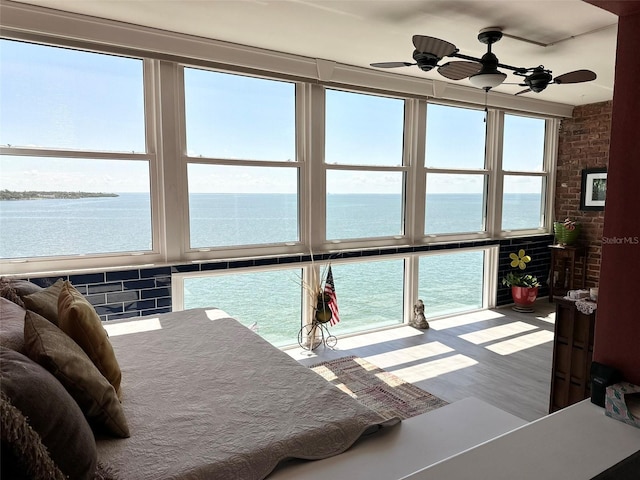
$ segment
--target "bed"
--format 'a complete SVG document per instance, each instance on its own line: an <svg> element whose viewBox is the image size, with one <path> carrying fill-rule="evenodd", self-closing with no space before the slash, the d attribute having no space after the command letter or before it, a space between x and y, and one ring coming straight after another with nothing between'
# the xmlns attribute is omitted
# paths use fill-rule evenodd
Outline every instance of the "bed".
<svg viewBox="0 0 640 480"><path fill-rule="evenodd" d="M107 323L109 342L121 371L118 382L122 413L126 419L128 431L117 436L105 429L94 429L98 465L116 478L129 479L263 479L287 458L321 459L342 453L361 437L398 423L398 419L386 419L365 407L218 309L197 309ZM25 325L33 323L34 312L24 307ZM66 388L64 378L57 376ZM107 392L113 397L115 390Z"/></svg>

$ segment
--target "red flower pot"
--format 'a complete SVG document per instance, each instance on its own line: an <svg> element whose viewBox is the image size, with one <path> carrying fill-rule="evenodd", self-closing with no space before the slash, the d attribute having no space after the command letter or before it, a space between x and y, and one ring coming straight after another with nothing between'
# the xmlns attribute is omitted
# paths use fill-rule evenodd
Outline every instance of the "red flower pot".
<svg viewBox="0 0 640 480"><path fill-rule="evenodd" d="M511 289L513 299L516 306L525 307L529 307L533 304L537 297L538 293L538 287L530 287L512 286Z"/></svg>

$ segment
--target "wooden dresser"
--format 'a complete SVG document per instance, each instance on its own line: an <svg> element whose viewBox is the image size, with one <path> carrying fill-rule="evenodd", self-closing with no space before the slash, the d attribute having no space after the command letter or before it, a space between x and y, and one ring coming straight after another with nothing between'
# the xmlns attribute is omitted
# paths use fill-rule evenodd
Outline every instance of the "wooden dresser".
<svg viewBox="0 0 640 480"><path fill-rule="evenodd" d="M589 315L583 313L576 309L574 301L567 300L561 297L555 297L556 310L554 339L549 413L551 413L590 397L590 370L593 353L594 329L596 312Z"/></svg>

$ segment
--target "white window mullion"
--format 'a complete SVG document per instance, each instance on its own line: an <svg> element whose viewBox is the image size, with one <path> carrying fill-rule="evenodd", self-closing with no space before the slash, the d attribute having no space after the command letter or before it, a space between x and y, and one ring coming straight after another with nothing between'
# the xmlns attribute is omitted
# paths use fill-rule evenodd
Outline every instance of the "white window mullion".
<svg viewBox="0 0 640 480"><path fill-rule="evenodd" d="M503 133L504 129L504 113L493 110L489 110L487 117L487 132L485 165L489 172L487 195L487 208L486 229L491 238L495 238L500 235L501 228L502 208L503 187L502 154Z"/></svg>
<svg viewBox="0 0 640 480"><path fill-rule="evenodd" d="M425 126L426 118L426 102L415 100L405 100L405 133L404 164L409 167L406 174L405 209L405 233L411 244L415 244L423 237L424 227L425 197L426 180L424 170L424 154L426 130Z"/></svg>
<svg viewBox="0 0 640 480"><path fill-rule="evenodd" d="M161 61L159 65L159 75L157 86L161 107L158 118L157 129L159 152L159 162L162 167L162 189L161 198L164 215L163 231L167 261L176 261L181 259L182 252L188 249L188 200L186 180L186 167L184 159L186 148L184 141L184 92L182 78L182 69L176 63Z"/></svg>
<svg viewBox="0 0 640 480"><path fill-rule="evenodd" d="M160 123L160 107L159 84L160 66L158 61L146 59L143 64L144 72L144 98L146 153L151 156L149 166L151 199L152 221L151 225L153 250L160 253L163 259L166 259L166 241L163 233L166 229L164 203L164 189L162 169L162 157L157 139L161 138Z"/></svg>
<svg viewBox="0 0 640 480"><path fill-rule="evenodd" d="M414 313L414 306L418 299L419 271L419 255L411 255L405 259L404 286L404 309L404 323L408 323Z"/></svg>
<svg viewBox="0 0 640 480"><path fill-rule="evenodd" d="M555 215L554 204L556 185L556 170L559 138L560 120L556 118L546 120L545 148L543 168L547 173L546 179L545 200L545 218L544 227L551 233L552 227Z"/></svg>
<svg viewBox="0 0 640 480"><path fill-rule="evenodd" d="M308 222L308 247L315 253L321 250L326 238L326 166L324 162L325 158L325 95L324 88L318 85L309 85L310 96L307 104L310 108L306 117L308 127L305 129L307 144L306 154L309 156L305 159L307 163L306 190L306 208L304 212Z"/></svg>

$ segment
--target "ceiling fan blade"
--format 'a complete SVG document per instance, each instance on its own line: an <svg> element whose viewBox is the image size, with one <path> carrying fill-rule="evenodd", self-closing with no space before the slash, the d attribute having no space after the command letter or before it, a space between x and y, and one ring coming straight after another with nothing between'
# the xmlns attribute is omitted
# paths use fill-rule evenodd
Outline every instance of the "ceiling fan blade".
<svg viewBox="0 0 640 480"><path fill-rule="evenodd" d="M525 89L516 93L515 95L518 95L530 92L533 91L529 88Z"/></svg>
<svg viewBox="0 0 640 480"><path fill-rule="evenodd" d="M378 68L392 68L410 66L416 65L416 63L402 62L379 62L377 63L371 63L370 66Z"/></svg>
<svg viewBox="0 0 640 480"><path fill-rule="evenodd" d="M569 72L554 78L553 83L558 84L563 84L580 83L594 80L598 77L595 72L588 70L583 69Z"/></svg>
<svg viewBox="0 0 640 480"><path fill-rule="evenodd" d="M417 51L421 53L429 53L439 58L442 58L450 55L458 51L455 45L451 44L451 43L437 38L419 35L413 35L413 43Z"/></svg>
<svg viewBox="0 0 640 480"><path fill-rule="evenodd" d="M465 61L456 61L452 62L449 62L439 67L438 72L445 77L452 80L461 80L477 73L481 69L481 65L477 62Z"/></svg>

